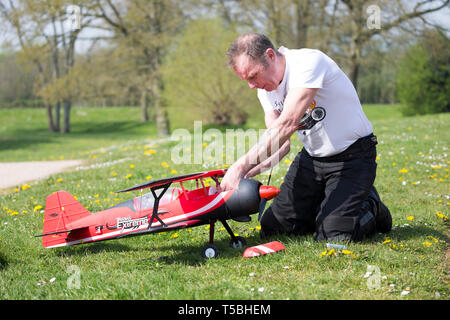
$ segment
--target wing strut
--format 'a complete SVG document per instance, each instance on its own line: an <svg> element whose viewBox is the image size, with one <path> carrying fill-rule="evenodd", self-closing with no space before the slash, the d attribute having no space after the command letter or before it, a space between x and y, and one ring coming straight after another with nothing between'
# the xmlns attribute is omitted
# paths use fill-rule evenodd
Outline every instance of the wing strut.
<svg viewBox="0 0 450 320"><path fill-rule="evenodd" d="M148 229L150 229L152 225L154 219L155 219L160 222L163 227L167 227L167 225L159 218L159 214L158 210L159 206L159 202L169 187L172 183L173 182L170 182L164 185L152 188L151 187L151 191L155 199L152 216L151 216L147 230ZM163 187L163 191L159 194L161 195L157 196L155 190L159 189Z"/></svg>

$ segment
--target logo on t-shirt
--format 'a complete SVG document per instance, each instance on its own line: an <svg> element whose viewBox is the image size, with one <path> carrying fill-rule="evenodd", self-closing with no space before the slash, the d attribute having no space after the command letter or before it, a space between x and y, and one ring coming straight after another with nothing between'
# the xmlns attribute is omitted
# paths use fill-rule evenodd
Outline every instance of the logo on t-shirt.
<svg viewBox="0 0 450 320"><path fill-rule="evenodd" d="M282 101L274 101L275 108L280 111L283 109L284 104L284 100Z"/></svg>

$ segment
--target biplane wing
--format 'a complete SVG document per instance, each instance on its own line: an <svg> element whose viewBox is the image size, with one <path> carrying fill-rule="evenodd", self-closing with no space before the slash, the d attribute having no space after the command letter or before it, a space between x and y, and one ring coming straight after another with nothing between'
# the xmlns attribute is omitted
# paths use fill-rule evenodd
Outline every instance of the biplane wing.
<svg viewBox="0 0 450 320"><path fill-rule="evenodd" d="M202 178L215 177L221 177L225 175L227 169L221 169L217 170L209 171L205 172L201 172L184 175L161 179L148 181L144 183L133 186L122 190L116 191L116 193L126 192L148 188L157 189L158 187L162 187L175 182L180 182Z"/></svg>

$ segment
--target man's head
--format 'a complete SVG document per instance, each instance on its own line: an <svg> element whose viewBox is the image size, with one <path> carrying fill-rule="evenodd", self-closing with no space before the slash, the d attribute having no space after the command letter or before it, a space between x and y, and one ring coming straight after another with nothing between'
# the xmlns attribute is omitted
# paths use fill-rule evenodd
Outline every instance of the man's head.
<svg viewBox="0 0 450 320"><path fill-rule="evenodd" d="M274 48L273 44L265 35L252 33L239 36L231 45L228 51L229 64L240 78L247 81L250 88L258 88L270 91L275 90L283 79L284 71L284 56Z"/></svg>

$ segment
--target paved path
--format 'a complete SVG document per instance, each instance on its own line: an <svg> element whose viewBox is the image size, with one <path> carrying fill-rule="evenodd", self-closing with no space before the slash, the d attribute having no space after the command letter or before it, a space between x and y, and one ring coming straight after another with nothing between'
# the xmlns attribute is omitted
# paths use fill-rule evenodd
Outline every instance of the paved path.
<svg viewBox="0 0 450 320"><path fill-rule="evenodd" d="M62 161L42 161L20 162L0 162L0 189L3 189L17 186L29 182L47 178L53 174L61 172L69 168L81 165L84 161L80 160L64 160Z"/></svg>

